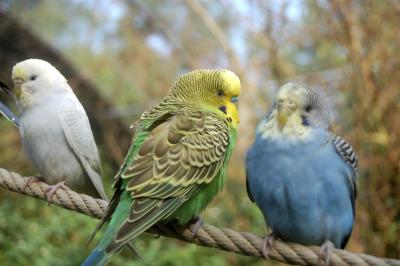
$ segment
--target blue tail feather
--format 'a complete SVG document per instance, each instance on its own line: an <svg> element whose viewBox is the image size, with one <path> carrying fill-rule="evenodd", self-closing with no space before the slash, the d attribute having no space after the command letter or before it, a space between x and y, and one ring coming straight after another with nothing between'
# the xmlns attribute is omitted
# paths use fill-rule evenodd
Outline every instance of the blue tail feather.
<svg viewBox="0 0 400 266"><path fill-rule="evenodd" d="M108 261L110 257L106 252L98 249L94 249L87 259L83 262L81 266L98 266L105 265Z"/></svg>

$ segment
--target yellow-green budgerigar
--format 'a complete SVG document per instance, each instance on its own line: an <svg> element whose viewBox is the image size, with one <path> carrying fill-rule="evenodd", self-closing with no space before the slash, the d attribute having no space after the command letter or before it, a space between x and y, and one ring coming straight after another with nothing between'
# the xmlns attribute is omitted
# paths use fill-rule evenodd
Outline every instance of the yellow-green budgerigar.
<svg viewBox="0 0 400 266"><path fill-rule="evenodd" d="M229 159L236 141L238 122L238 99L241 88L239 79L233 72L226 70L195 70L179 78L175 83L166 97L156 106L143 113L137 125L134 139L116 178L114 195L100 225L109 222L104 234L95 249L82 265L104 265L114 253L130 241L158 222L175 221L179 224L186 224L196 218L218 192L222 189Z"/></svg>

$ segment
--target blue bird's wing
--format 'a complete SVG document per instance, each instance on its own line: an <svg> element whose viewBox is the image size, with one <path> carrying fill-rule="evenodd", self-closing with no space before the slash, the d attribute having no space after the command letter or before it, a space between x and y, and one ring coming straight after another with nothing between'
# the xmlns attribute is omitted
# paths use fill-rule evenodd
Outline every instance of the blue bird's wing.
<svg viewBox="0 0 400 266"><path fill-rule="evenodd" d="M358 175L358 159L357 155L351 145L344 139L343 138L332 133L330 133L331 140L340 156L351 166L354 172L356 178Z"/></svg>
<svg viewBox="0 0 400 266"><path fill-rule="evenodd" d="M357 184L356 184L358 176L358 158L356 153L350 144L346 140L341 137L334 134L330 133L330 139L336 150L336 151L345 162L351 167L353 171L352 175L347 177L348 182L351 189L350 191L351 205L352 203L353 219L355 216L355 202L357 195ZM343 239L341 244L341 248L344 248L348 241L351 234L351 230Z"/></svg>
<svg viewBox="0 0 400 266"><path fill-rule="evenodd" d="M249 198L252 202L256 202L255 201L252 194L251 193L249 181L249 170L247 166L246 169L246 186L247 196L249 196Z"/></svg>
<svg viewBox="0 0 400 266"><path fill-rule="evenodd" d="M246 158L246 166L247 164L246 171L246 189L249 199L253 202L255 202L255 200L251 192L250 188L249 179L250 175L249 170L250 172L248 158L250 153L252 152L253 147L254 143L249 149Z"/></svg>
<svg viewBox="0 0 400 266"><path fill-rule="evenodd" d="M248 178L246 178L246 188L249 199L253 202L255 202L255 200L252 195L251 192L249 184Z"/></svg>
<svg viewBox="0 0 400 266"><path fill-rule="evenodd" d="M352 147L346 140L341 137L334 134L330 133L330 138L337 152L346 163L350 165L353 171L353 175L349 178L350 184L352 188L354 200L357 196L357 188L356 184L358 176L358 158L356 153Z"/></svg>

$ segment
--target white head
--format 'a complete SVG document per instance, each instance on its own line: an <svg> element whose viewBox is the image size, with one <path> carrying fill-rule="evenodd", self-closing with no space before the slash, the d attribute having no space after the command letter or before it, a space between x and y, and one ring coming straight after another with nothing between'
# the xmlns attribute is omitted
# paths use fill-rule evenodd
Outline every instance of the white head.
<svg viewBox="0 0 400 266"><path fill-rule="evenodd" d="M12 74L12 79L14 83L14 91L17 98L17 102L23 110L24 109L34 104L39 100L44 98L46 95L50 95L58 91L64 90L69 87L63 85L67 83L65 77L54 67L49 63L43 60L37 59L28 59L18 63L13 67Z"/></svg>
<svg viewBox="0 0 400 266"><path fill-rule="evenodd" d="M287 136L297 136L306 135L310 127L314 127L329 128L329 115L327 106L320 92L307 86L289 82L283 85L278 92L275 101L273 109L271 113L259 129L260 130L269 135L278 135L283 134Z"/></svg>

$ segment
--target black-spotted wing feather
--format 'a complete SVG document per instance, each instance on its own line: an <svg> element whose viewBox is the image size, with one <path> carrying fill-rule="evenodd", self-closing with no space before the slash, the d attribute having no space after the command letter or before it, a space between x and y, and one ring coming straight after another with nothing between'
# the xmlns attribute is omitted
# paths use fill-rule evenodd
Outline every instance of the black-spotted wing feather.
<svg viewBox="0 0 400 266"><path fill-rule="evenodd" d="M353 171L352 175L348 177L351 188L352 193L351 194L353 209L353 214L355 214L355 200L357 196L357 184L356 184L358 176L358 160L357 155L353 148L352 147L346 140L341 137L331 133L330 136L331 137L331 141L336 149L338 153L346 163L350 165Z"/></svg>
<svg viewBox="0 0 400 266"><path fill-rule="evenodd" d="M159 221L169 218L180 206L198 192L202 185L211 183L218 173L224 161L229 142L229 132L228 123L212 114L196 111L174 116L154 128L141 146L130 167L123 171L120 178L127 181L126 190L131 193L133 199L130 216L124 221L113 242L107 248L108 252L116 250L129 241Z"/></svg>

